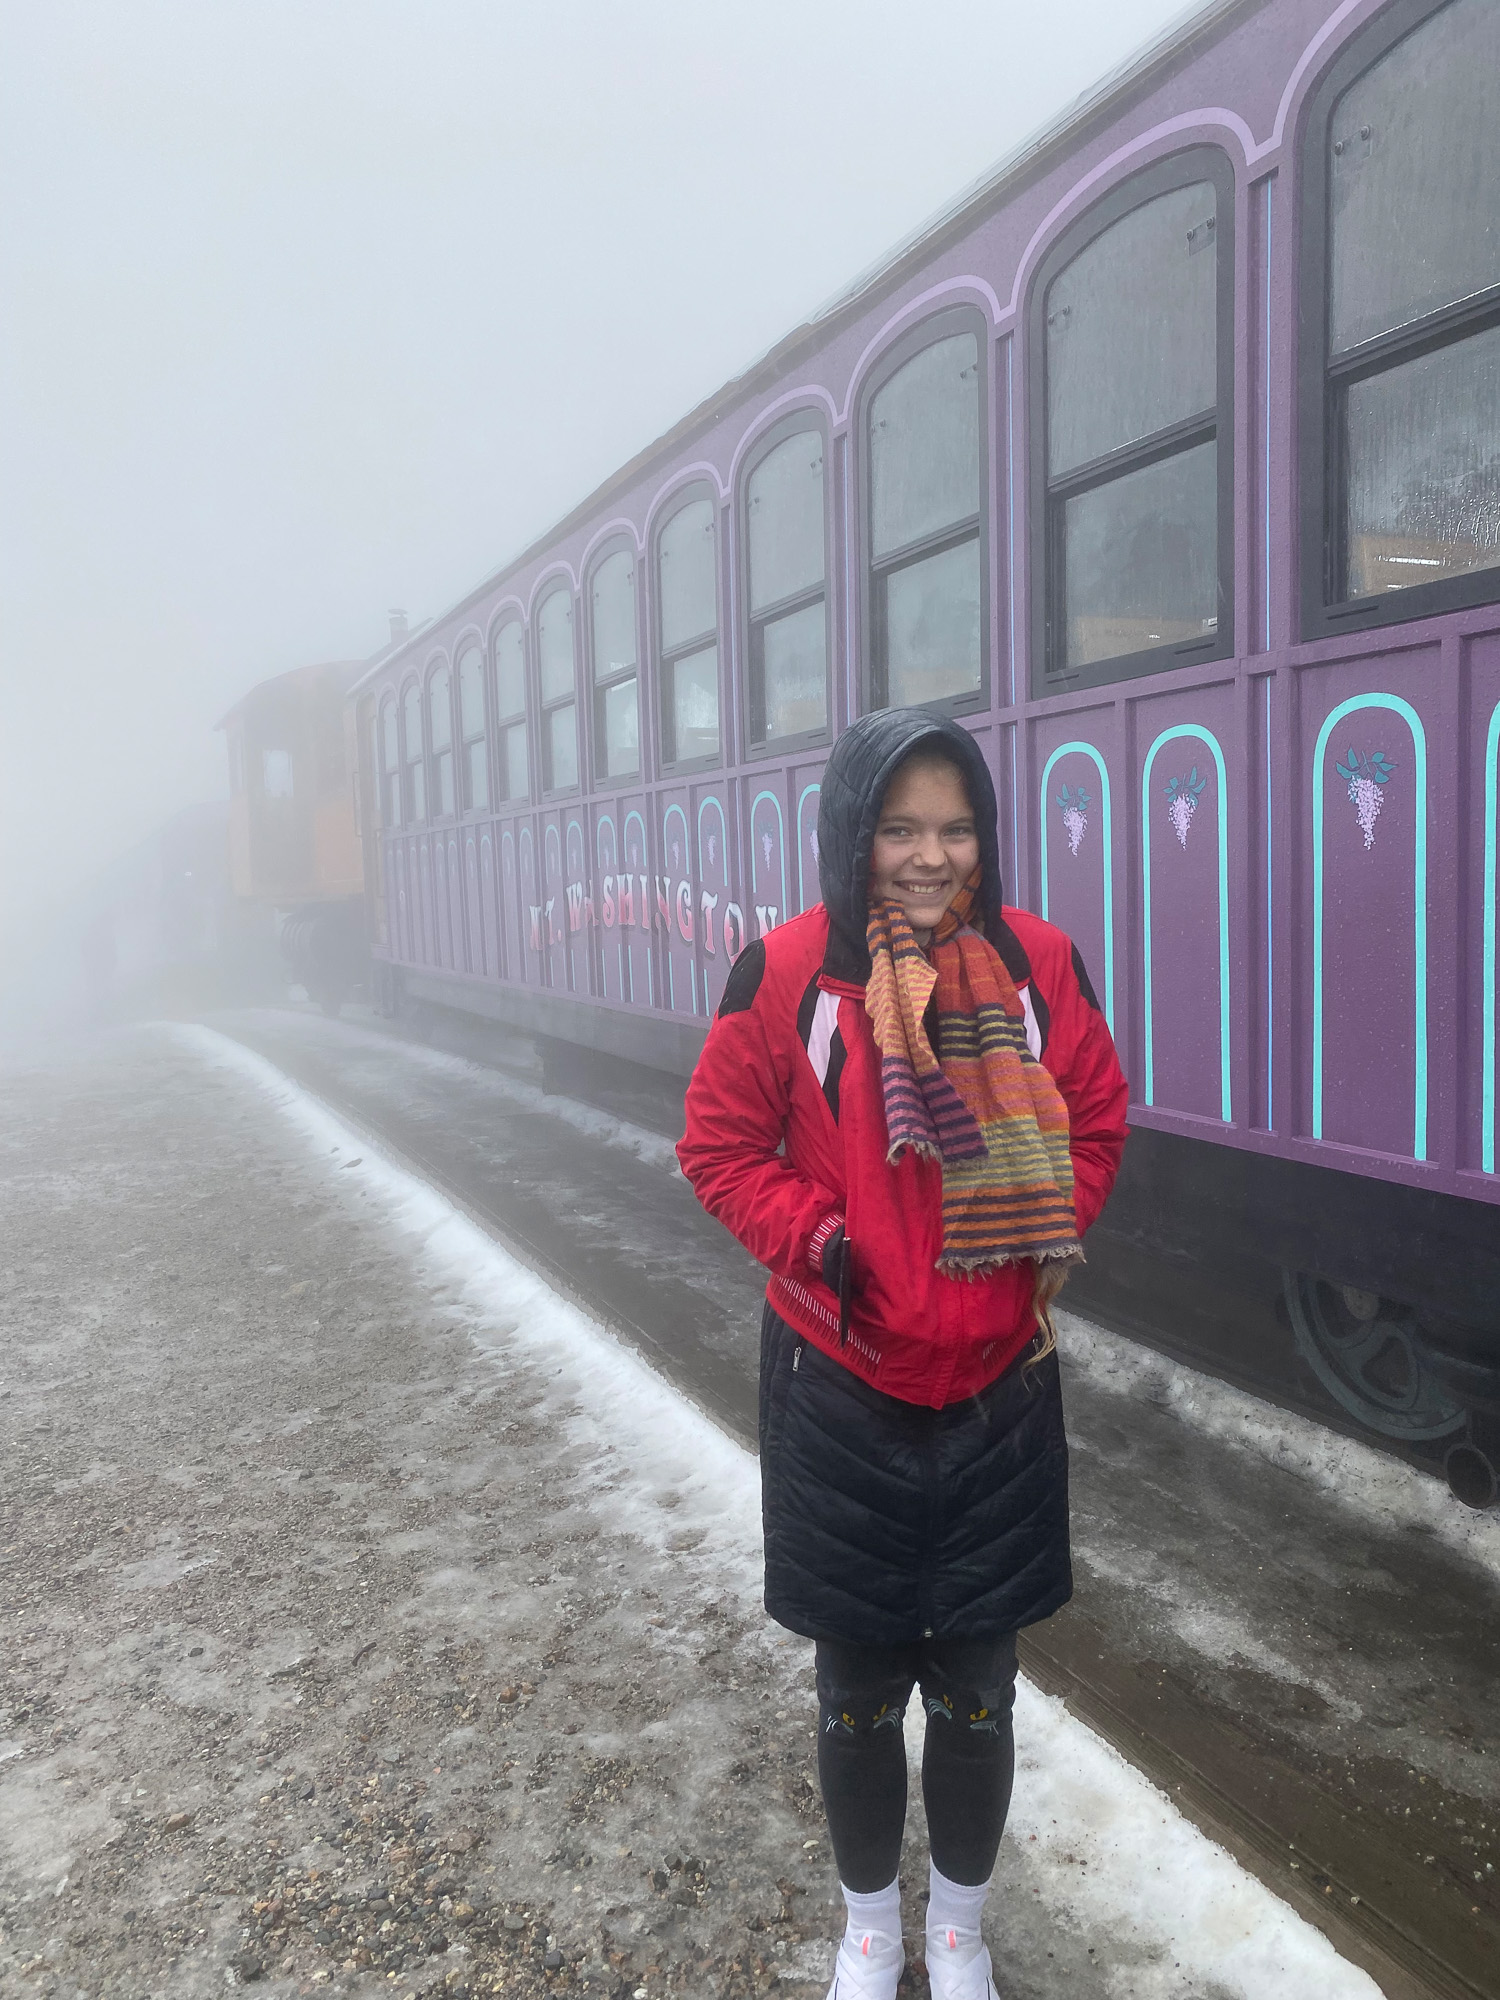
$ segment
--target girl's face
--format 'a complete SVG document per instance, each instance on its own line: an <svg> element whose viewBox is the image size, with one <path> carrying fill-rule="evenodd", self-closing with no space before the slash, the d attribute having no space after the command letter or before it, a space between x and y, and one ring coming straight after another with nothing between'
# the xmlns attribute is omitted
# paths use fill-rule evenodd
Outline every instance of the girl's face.
<svg viewBox="0 0 1500 2000"><path fill-rule="evenodd" d="M899 766L887 789L874 835L869 890L872 903L887 899L901 906L920 942L925 941L979 861L979 842L973 813L959 771L947 762L914 760Z"/></svg>

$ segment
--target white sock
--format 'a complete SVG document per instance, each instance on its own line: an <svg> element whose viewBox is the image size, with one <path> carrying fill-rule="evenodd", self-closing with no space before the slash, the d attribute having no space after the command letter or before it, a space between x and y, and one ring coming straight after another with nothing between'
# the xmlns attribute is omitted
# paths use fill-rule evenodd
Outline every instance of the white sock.
<svg viewBox="0 0 1500 2000"><path fill-rule="evenodd" d="M949 1963L960 1967L977 1958L982 1947L981 1926L982 1913L990 1888L989 1881L972 1887L954 1883L930 1863L930 1890L925 1929L946 1947Z"/></svg>
<svg viewBox="0 0 1500 2000"><path fill-rule="evenodd" d="M855 1892L841 1884L848 1913L845 1943L853 1957L865 1957L876 1962L901 1952L902 1928L899 1877L886 1888L872 1893ZM865 1939L870 1939L869 1950L865 1949Z"/></svg>

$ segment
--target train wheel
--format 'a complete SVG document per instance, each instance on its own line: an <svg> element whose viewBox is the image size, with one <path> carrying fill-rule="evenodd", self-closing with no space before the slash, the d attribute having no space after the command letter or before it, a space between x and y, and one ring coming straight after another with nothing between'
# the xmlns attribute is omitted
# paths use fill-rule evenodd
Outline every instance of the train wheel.
<svg viewBox="0 0 1500 2000"><path fill-rule="evenodd" d="M1332 1284L1305 1273L1283 1272L1285 1296L1298 1351L1336 1402L1361 1424L1383 1436L1413 1444L1451 1437L1465 1426L1468 1411L1452 1395L1425 1358L1408 1309L1373 1292Z"/></svg>

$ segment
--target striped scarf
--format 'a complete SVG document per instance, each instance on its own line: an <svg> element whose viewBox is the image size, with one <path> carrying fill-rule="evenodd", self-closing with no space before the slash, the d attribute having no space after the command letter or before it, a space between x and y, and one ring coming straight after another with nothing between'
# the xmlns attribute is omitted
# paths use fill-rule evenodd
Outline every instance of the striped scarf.
<svg viewBox="0 0 1500 2000"><path fill-rule="evenodd" d="M948 1276L979 1275L1022 1260L1063 1262L1083 1257L1076 1231L1067 1107L1050 1074L1030 1054L1020 996L1000 956L972 925L981 873L976 867L933 933L931 960L921 951L902 907L885 900L870 915L866 937L873 966L865 998L880 1055L890 1163L908 1149L941 1162L943 1245L936 1269ZM937 1053L923 1023L935 989Z"/></svg>

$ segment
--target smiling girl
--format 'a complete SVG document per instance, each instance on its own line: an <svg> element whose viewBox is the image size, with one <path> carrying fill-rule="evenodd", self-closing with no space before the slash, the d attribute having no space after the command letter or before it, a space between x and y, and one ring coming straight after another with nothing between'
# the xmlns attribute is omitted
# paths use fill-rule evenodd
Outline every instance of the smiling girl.
<svg viewBox="0 0 1500 2000"><path fill-rule="evenodd" d="M681 1163L700 1200L771 1273L762 1325L760 1433L768 1611L782 1626L816 1641L820 1780L848 1915L828 2000L894 2000L903 1965L898 1867L906 1812L905 1706L918 1685L927 1717L921 1778L931 1851L925 1954L934 2000L996 2000L980 1919L1010 1799L1016 1635L1070 1597L1066 1444L1049 1306L1107 1196L1123 1151L1127 1089L1078 952L1060 930L1002 903L994 790L980 748L966 730L927 711L897 708L862 718L838 739L824 772L817 829L822 904L749 945L736 961L689 1090Z"/></svg>

